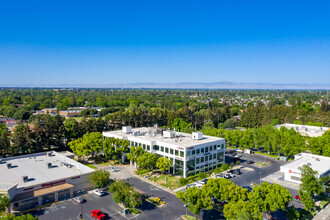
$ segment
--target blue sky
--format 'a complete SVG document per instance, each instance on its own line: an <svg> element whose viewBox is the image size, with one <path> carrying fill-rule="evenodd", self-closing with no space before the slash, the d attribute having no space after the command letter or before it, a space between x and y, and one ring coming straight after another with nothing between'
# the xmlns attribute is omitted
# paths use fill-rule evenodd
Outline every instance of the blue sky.
<svg viewBox="0 0 330 220"><path fill-rule="evenodd" d="M96 1L0 1L0 84L102 84L148 82L218 82L223 81L269 83L330 83L330 3L326 1L279 1L184 1L140 1L118 0Z"/></svg>

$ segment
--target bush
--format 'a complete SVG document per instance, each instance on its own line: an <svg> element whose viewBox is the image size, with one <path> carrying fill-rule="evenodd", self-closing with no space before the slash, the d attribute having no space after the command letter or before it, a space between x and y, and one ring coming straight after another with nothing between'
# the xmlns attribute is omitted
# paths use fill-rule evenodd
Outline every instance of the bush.
<svg viewBox="0 0 330 220"><path fill-rule="evenodd" d="M240 165L241 164L240 161L236 161L236 165Z"/></svg>
<svg viewBox="0 0 330 220"><path fill-rule="evenodd" d="M234 165L233 161L231 164L230 162L230 167L233 167Z"/></svg>
<svg viewBox="0 0 330 220"><path fill-rule="evenodd" d="M132 212L135 214L139 214L140 212L138 210L134 209L133 210Z"/></svg>
<svg viewBox="0 0 330 220"><path fill-rule="evenodd" d="M222 170L226 170L230 168L229 167L228 164L222 164L221 168Z"/></svg>
<svg viewBox="0 0 330 220"><path fill-rule="evenodd" d="M204 172L202 172L198 174L198 177L201 179L203 179L207 177L207 174Z"/></svg>
<svg viewBox="0 0 330 220"><path fill-rule="evenodd" d="M182 185L186 185L188 181L186 178L182 178L182 176L179 180L179 184Z"/></svg>

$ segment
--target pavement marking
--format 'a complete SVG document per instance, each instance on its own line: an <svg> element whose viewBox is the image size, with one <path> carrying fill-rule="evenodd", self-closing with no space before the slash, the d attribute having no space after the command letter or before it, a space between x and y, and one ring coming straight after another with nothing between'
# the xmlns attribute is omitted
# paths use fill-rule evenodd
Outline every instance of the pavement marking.
<svg viewBox="0 0 330 220"><path fill-rule="evenodd" d="M89 214L85 213L85 215L88 219L93 220L93 219Z"/></svg>

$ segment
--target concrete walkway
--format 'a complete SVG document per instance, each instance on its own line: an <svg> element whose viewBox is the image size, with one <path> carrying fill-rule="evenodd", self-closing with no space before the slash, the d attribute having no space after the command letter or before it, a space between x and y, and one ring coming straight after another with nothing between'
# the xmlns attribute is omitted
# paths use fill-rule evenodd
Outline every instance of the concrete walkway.
<svg viewBox="0 0 330 220"><path fill-rule="evenodd" d="M267 181L269 183L276 183L287 188L296 189L294 190L299 190L299 184L287 181L284 180L284 174L282 172L278 171L261 179L263 181Z"/></svg>
<svg viewBox="0 0 330 220"><path fill-rule="evenodd" d="M316 214L314 218L312 219L315 220L330 220L330 205L329 203L326 207Z"/></svg>

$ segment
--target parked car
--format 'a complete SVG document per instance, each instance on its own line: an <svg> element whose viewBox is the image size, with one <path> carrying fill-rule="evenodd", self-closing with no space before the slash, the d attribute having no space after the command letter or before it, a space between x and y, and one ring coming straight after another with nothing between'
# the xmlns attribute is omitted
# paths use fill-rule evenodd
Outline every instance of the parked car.
<svg viewBox="0 0 330 220"><path fill-rule="evenodd" d="M106 218L105 214L104 214L99 210L92 210L91 212L91 216L96 219L100 220L104 220Z"/></svg>
<svg viewBox="0 0 330 220"><path fill-rule="evenodd" d="M242 173L240 169L235 169L237 170L234 170L233 174L239 175L243 174Z"/></svg>
<svg viewBox="0 0 330 220"><path fill-rule="evenodd" d="M299 195L297 195L296 194L295 199L300 201L301 199Z"/></svg>
<svg viewBox="0 0 330 220"><path fill-rule="evenodd" d="M113 166L112 168L111 166L110 172L115 172L115 166Z"/></svg>
<svg viewBox="0 0 330 220"><path fill-rule="evenodd" d="M233 157L234 162L235 161L240 160L240 157L236 155Z"/></svg>
<svg viewBox="0 0 330 220"><path fill-rule="evenodd" d="M104 194L103 190L99 189L96 189L92 192L96 195L99 196L99 197L104 195Z"/></svg>
<svg viewBox="0 0 330 220"><path fill-rule="evenodd" d="M252 191L252 188L249 186L243 186L242 188L249 190L247 191L250 192Z"/></svg>
<svg viewBox="0 0 330 220"><path fill-rule="evenodd" d="M244 151L238 148L234 150L237 152L241 152L242 153Z"/></svg>
<svg viewBox="0 0 330 220"><path fill-rule="evenodd" d="M242 154L237 154L234 156L241 157L242 157Z"/></svg>
<svg viewBox="0 0 330 220"><path fill-rule="evenodd" d="M251 160L250 160L246 162L248 163L246 164L253 164L255 162Z"/></svg>
<svg viewBox="0 0 330 220"><path fill-rule="evenodd" d="M230 174L228 174L228 173L224 175L224 178L228 179L232 178Z"/></svg>
<svg viewBox="0 0 330 220"><path fill-rule="evenodd" d="M75 197L73 200L79 204L83 203L84 201L85 200L80 197Z"/></svg>

